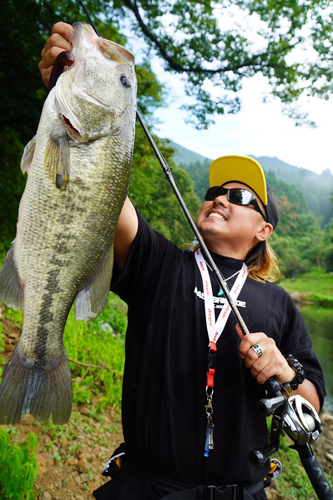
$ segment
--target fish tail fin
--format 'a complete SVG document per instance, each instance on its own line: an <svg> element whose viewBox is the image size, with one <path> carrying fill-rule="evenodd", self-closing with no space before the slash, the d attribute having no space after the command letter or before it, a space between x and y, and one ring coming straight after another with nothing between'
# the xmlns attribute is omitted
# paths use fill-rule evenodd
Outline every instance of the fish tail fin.
<svg viewBox="0 0 333 500"><path fill-rule="evenodd" d="M16 424L26 414L31 414L37 421L46 422L52 414L54 424L65 424L69 419L71 413L72 403L72 389L71 376L65 351L62 357L48 369L28 364L24 359L17 348L16 348L11 359L7 365L5 370L0 388L0 425Z"/></svg>

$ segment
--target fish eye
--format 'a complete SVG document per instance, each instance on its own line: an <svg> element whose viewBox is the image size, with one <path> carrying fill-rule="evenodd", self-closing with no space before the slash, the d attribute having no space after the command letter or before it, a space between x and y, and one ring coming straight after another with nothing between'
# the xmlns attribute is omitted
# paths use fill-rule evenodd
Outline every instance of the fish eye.
<svg viewBox="0 0 333 500"><path fill-rule="evenodd" d="M120 77L120 81L122 85L126 88L131 88L131 82L129 78L127 76L123 75Z"/></svg>

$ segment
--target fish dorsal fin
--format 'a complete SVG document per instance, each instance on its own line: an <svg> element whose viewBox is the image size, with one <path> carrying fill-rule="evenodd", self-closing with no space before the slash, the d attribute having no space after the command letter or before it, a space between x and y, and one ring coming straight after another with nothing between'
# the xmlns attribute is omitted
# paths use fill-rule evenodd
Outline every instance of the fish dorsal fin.
<svg viewBox="0 0 333 500"><path fill-rule="evenodd" d="M30 167L32 163L36 145L36 134L27 144L24 149L23 154L21 160L21 164L20 164L23 175L25 173L29 173Z"/></svg>
<svg viewBox="0 0 333 500"><path fill-rule="evenodd" d="M75 316L76 320L82 320L87 321L96 318L104 309L107 303L109 295L112 274L113 266L113 246L99 268L92 281L82 290L78 293L75 305Z"/></svg>
<svg viewBox="0 0 333 500"><path fill-rule="evenodd" d="M57 188L65 188L70 176L70 151L67 133L59 137L54 137L50 136L46 145L44 159L44 164L48 177Z"/></svg>
<svg viewBox="0 0 333 500"><path fill-rule="evenodd" d="M3 263L0 272L0 301L9 307L18 310L23 308L23 298L24 286L20 277L19 274L15 259L15 241L9 250Z"/></svg>

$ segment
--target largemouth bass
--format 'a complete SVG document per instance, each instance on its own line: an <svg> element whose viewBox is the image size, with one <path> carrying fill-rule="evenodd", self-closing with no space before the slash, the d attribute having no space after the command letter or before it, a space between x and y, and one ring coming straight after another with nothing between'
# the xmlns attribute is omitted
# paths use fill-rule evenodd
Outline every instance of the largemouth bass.
<svg viewBox="0 0 333 500"><path fill-rule="evenodd" d="M44 423L52 415L55 424L63 424L69 420L72 404L72 391L71 376L63 341L63 332L68 314L75 299L76 319L88 320L97 316L107 304L113 265L113 242L116 225L128 191L134 139L136 106L136 81L133 55L123 47L97 36L89 25L76 22L72 41L74 64L61 75L45 101L36 136L26 147L22 158L21 169L28 172L27 183L20 204L16 238L6 257L0 272L0 300L10 307L25 310L21 338L5 370L0 390L0 424L14 424L28 413Z"/></svg>

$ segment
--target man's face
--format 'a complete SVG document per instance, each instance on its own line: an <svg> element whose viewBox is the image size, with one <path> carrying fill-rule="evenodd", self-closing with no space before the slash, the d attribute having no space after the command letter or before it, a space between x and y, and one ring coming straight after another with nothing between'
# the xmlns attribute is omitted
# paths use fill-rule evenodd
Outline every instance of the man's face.
<svg viewBox="0 0 333 500"><path fill-rule="evenodd" d="M258 232L266 223L263 218L255 209L252 205L244 206L234 204L229 202L226 194L216 198L212 201L205 201L202 206L197 218L197 226L205 241L209 249L227 256L244 259L248 253L259 241L256 237ZM251 189L239 182L232 182L224 185L225 188L239 188L246 189L254 194L261 208L265 214L264 205Z"/></svg>

